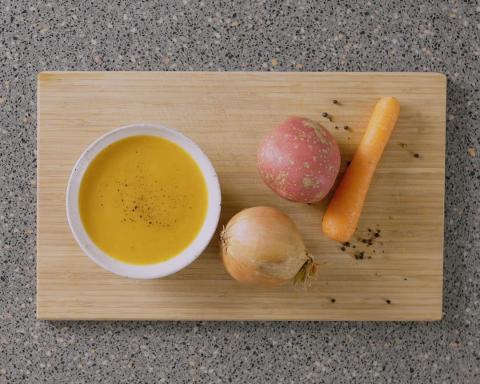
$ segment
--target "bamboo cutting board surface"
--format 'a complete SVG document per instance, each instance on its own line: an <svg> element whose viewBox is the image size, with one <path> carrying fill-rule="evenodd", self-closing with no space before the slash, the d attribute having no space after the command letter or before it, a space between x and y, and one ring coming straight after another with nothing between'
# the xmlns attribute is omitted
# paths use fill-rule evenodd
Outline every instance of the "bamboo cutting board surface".
<svg viewBox="0 0 480 384"><path fill-rule="evenodd" d="M50 72L38 76L38 195L37 314L40 319L143 319L206 320L436 320L442 315L444 188L446 77L431 73L212 73L146 72ZM86 146L103 134L115 128L139 122L156 123L177 129L195 140L209 156L219 175L223 197L220 227L239 210L251 206L268 205L279 207L296 222L310 251L320 263L319 276L307 290L295 289L288 285L272 289L241 286L228 276L219 257L218 235L195 263L171 277L147 281L137 281L116 276L98 267L81 252L69 230L65 210L65 191L71 168ZM322 236L321 223L324 204L310 206L285 201L274 195L262 182L256 172L255 151L260 138L289 115L302 115L322 122L338 140L342 154L342 170L353 155L377 98L388 95L396 96L401 104L401 115L372 183L357 233L350 246L343 251L340 245ZM371 235L368 229L381 232L368 246ZM332 123L321 116L326 111L333 117ZM363 260L353 257L359 252L364 252ZM335 106L331 99L336 99L341 103Z"/></svg>

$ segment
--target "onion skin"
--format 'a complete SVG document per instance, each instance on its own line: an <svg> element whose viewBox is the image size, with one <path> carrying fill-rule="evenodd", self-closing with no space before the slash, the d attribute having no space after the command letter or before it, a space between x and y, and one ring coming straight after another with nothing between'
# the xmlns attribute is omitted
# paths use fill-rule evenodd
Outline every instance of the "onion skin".
<svg viewBox="0 0 480 384"><path fill-rule="evenodd" d="M270 207L252 207L238 213L228 222L221 235L221 246L222 256L225 267L231 276L239 282L267 286L275 286L293 280L299 279L303 281L311 277L315 272L316 266L304 245L302 237L293 221L286 215L278 209Z"/></svg>
<svg viewBox="0 0 480 384"><path fill-rule="evenodd" d="M298 117L290 117L264 138L257 151L257 168L264 182L278 195L288 200L304 203L315 203L323 199L331 189L339 172L341 159L339 147L334 138L321 124L309 119Z"/></svg>

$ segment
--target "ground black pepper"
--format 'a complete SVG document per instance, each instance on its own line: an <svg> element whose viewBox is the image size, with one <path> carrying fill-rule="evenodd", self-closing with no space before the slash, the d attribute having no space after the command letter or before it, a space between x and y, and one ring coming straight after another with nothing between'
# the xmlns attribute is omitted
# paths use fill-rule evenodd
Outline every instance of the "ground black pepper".
<svg viewBox="0 0 480 384"><path fill-rule="evenodd" d="M355 259L359 260L363 260L365 255L365 252L361 251L363 252L357 252L355 255Z"/></svg>
<svg viewBox="0 0 480 384"><path fill-rule="evenodd" d="M322 115L322 117L327 118L330 122L332 121L332 117L326 112L323 112Z"/></svg>
<svg viewBox="0 0 480 384"><path fill-rule="evenodd" d="M400 142L398 144L401 148L406 149L406 151L410 153L413 157L418 158L420 158L420 154L418 153L413 152L407 148L409 146L406 143Z"/></svg>
<svg viewBox="0 0 480 384"><path fill-rule="evenodd" d="M359 236L355 239L353 244L350 242L346 242L342 243L341 249L348 252L348 248L356 249L358 245L358 248L363 248L361 245L355 244L355 240L362 244L365 244L366 248L364 248L362 252L358 251L350 254L357 260L372 259L372 255L367 253L371 249L371 253L376 253L376 249L372 246L376 245L375 241L381 236L380 234L381 230L377 228L375 229L367 228L368 236L364 237ZM382 242L379 244L383 246ZM381 252L384 253L384 251Z"/></svg>

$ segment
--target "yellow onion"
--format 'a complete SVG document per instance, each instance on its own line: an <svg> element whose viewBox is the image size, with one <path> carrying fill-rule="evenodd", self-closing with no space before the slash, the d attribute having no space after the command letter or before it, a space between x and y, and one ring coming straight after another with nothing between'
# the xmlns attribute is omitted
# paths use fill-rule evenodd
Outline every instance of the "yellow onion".
<svg viewBox="0 0 480 384"><path fill-rule="evenodd" d="M224 265L231 276L239 282L270 286L278 285L288 281L301 282L306 282L316 274L316 264L304 245L302 237L295 224L288 216L278 209L270 207L253 207L241 211L230 220L221 233L221 248Z"/></svg>

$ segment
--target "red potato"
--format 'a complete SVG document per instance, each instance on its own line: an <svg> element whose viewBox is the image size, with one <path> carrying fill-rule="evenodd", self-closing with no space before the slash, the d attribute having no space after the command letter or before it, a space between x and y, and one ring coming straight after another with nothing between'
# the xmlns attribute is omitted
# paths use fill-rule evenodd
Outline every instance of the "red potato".
<svg viewBox="0 0 480 384"><path fill-rule="evenodd" d="M341 160L339 147L334 138L321 124L309 119L298 117L290 117L264 138L257 151L257 167L263 180L275 193L284 198L292 201L304 203L314 203L323 199L328 193L332 187L338 174Z"/></svg>

